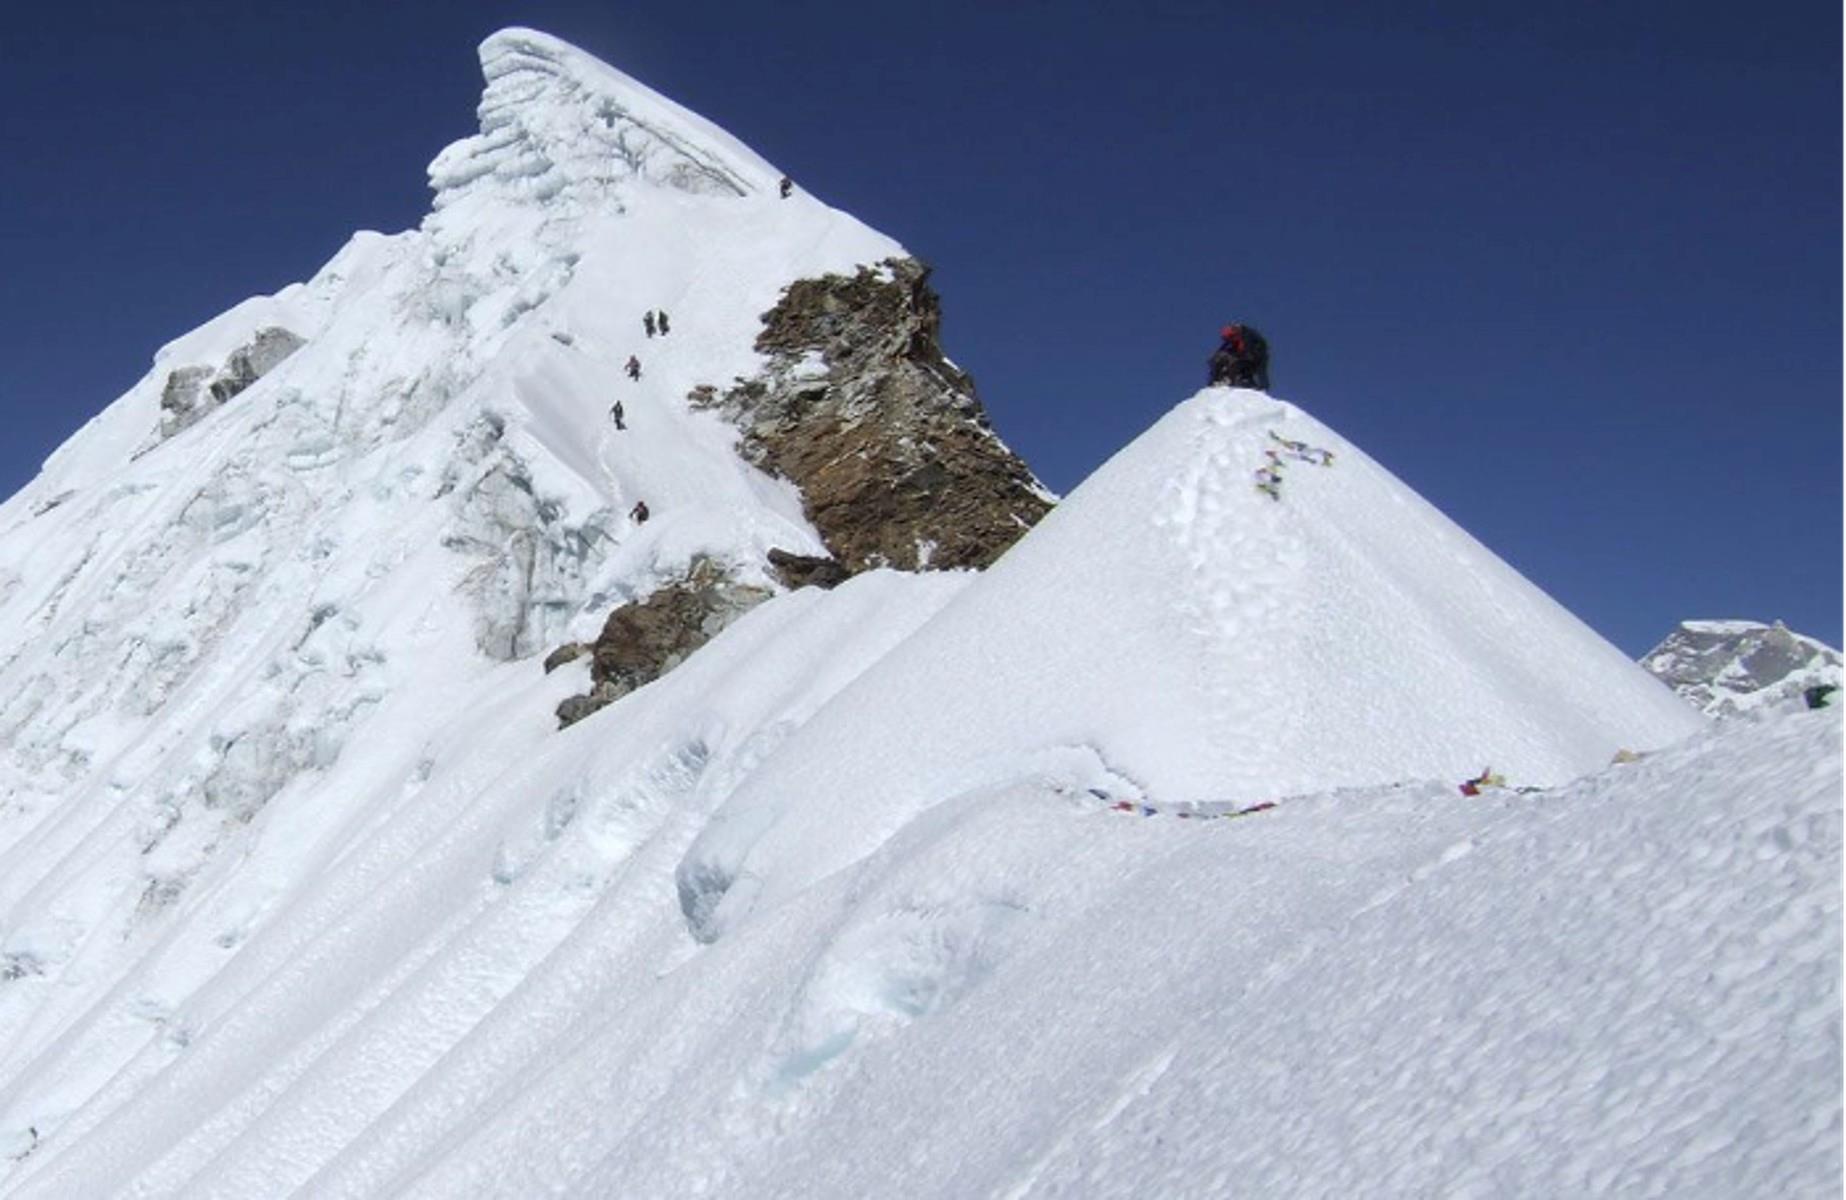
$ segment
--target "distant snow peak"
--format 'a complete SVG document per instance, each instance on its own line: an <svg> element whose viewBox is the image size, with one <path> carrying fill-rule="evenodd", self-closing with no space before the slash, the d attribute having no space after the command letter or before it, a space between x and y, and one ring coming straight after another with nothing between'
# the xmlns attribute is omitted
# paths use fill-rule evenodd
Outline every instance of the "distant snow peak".
<svg viewBox="0 0 1846 1200"><path fill-rule="evenodd" d="M478 109L480 132L443 150L428 168L438 210L483 188L503 197L543 205L576 190L601 197L629 179L693 194L741 197L761 192L776 179L773 169L720 129L563 41L529 29L509 28L489 36L478 49L486 85Z"/></svg>
<svg viewBox="0 0 1846 1200"><path fill-rule="evenodd" d="M1790 631L1779 621L1771 625L1745 620L1686 620L1641 660L1641 665L1695 707L1712 717L1730 717L1792 703L1813 685L1843 683L1840 652L1816 640Z"/></svg>

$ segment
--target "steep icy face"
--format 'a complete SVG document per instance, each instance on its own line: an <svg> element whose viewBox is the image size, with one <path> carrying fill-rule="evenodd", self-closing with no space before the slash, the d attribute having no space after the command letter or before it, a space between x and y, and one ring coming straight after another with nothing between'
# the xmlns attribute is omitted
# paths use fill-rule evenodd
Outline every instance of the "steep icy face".
<svg viewBox="0 0 1846 1200"><path fill-rule="evenodd" d="M525 666L499 666L599 630L610 608L645 597L698 562L720 563L740 585L771 589L766 551L823 552L795 490L737 457L736 430L684 403L693 388L757 371L759 318L789 284L903 254L893 242L804 195L778 200L766 165L711 126L558 42L518 31L488 39L483 133L438 157L439 211L410 233L357 235L311 281L242 304L162 349L147 375L54 455L34 482L0 507L0 961L32 966L0 975L0 1111L49 1133L145 1044L142 1035L219 975L303 881L352 848L366 826L461 769L444 734L500 707ZM526 698L533 730L550 733L554 706L579 681L558 679ZM670 309L672 336L646 340L640 314ZM616 434L606 413L615 397L626 401L629 428ZM620 371L631 352L646 360L638 383ZM643 498L654 512L646 526L625 515ZM464 770L477 783L505 759Z"/></svg>
<svg viewBox="0 0 1846 1200"><path fill-rule="evenodd" d="M318 581L364 553L369 591L416 559L427 589L470 597L472 642L489 657L518 658L555 645L579 618L592 628L609 606L706 553L759 578L766 549L819 550L795 496L735 461L727 431L677 401L696 384L754 369L756 317L790 280L890 255L895 245L808 198L752 204L772 170L725 133L553 38L513 29L483 43L482 133L444 151L432 168L440 211L411 235L358 237L310 283L242 305L163 350L149 375L60 452L0 517L14 549L0 566L0 593L18 636L0 644L0 663L15 662L17 683L0 723L38 768L59 756L75 770L95 757L93 746L56 748L74 721L45 716L94 708L79 698L101 687L140 715L152 713L239 623L321 629ZM678 308L680 325L642 387L626 391L637 429L617 448L601 423L624 354L640 347L639 313L653 306ZM644 536L621 517L643 491L667 520ZM16 664L31 638L53 648L40 670ZM353 536L374 520L402 536L366 544ZM171 632L148 627L161 614L191 614ZM438 543L449 552L428 563L418 553Z"/></svg>
<svg viewBox="0 0 1846 1200"><path fill-rule="evenodd" d="M1779 622L1769 625L1747 621L1685 621L1641 660L1641 665L1707 716L1728 717L1798 700L1807 688L1820 684L1842 685L1842 666L1839 652L1814 639L1791 632Z"/></svg>

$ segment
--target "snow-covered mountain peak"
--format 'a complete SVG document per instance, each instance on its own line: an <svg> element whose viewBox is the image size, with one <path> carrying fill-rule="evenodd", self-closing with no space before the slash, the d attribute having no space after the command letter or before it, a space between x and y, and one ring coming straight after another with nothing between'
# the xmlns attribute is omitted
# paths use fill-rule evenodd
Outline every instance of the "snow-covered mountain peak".
<svg viewBox="0 0 1846 1200"><path fill-rule="evenodd" d="M1498 775L1515 786L1554 786L1602 767L1620 751L1650 751L1696 732L1701 720L1617 650L1351 443L1298 407L1255 391L1212 387L1183 402L1098 469L1007 554L797 732L733 794L690 851L678 877L682 905L699 935L714 939L843 866L942 801L1028 776L1155 805L1245 804L1382 782Z"/></svg>
<svg viewBox="0 0 1846 1200"><path fill-rule="evenodd" d="M1806 689L1819 685L1842 685L1840 652L1814 639L1792 632L1781 623L1767 624L1746 620L1686 620L1640 661L1643 667L1708 716L1729 717L1759 712L1791 704L1799 706Z"/></svg>
<svg viewBox="0 0 1846 1200"><path fill-rule="evenodd" d="M946 349L927 269L887 238L797 189L729 135L555 38L509 29L483 44L482 130L436 160L436 211L412 231L357 235L312 279L242 303L181 338L0 510L0 1198L105 1196L968 1195L1193 1193L1236 1178L1255 1193L1571 1192L1588 1179L1659 1193L1804 1194L1838 1171L1838 721L1707 723L1385 470L1298 407L1255 392L1212 387L1176 407L1057 506L1000 440Z"/></svg>
<svg viewBox="0 0 1846 1200"><path fill-rule="evenodd" d="M773 562L819 571L837 551L808 513L822 491L739 451L740 421L754 412L759 443L838 444L869 467L864 481L829 479L831 497L857 495L853 482L894 486L883 464L902 465L912 507L883 520L888 537L839 571L926 559L916 544L956 548L959 514L933 502L955 483L987 471L1007 535L976 539L991 558L1036 516L1029 475L990 435L965 375L935 369L935 300L898 244L804 192L781 197L770 167L721 130L553 38L514 30L486 42L482 132L438 158L436 211L413 231L355 235L311 280L246 300L162 348L146 374L58 450L32 485L0 505L0 979L95 980L103 991L0 988L0 1135L51 1130L69 1110L40 1096L15 1123L17 1066L58 1030L120 1015L106 983L181 924L187 963L152 989L191 996L234 948L274 910L276 880L309 880L365 824L457 765L437 744L516 694L506 725L546 745L560 701L598 682L584 664L546 676L537 656L596 637L614 613L669 592L656 608L697 619L642 664L626 644L589 655L632 684L671 668L738 612L784 589ZM808 352L759 347L766 312L788 309L788 337L806 328L788 298L845 286L884 298L850 323L853 338ZM70 1064L84 1096L126 1060L78 1032ZM775 401L799 389L838 392L826 430ZM892 423L888 395L942 418ZM956 432L975 443L970 472L955 469ZM909 458L893 449L909 430L931 438ZM696 749L698 735L675 726L670 739ZM927 601L949 587L932 579L916 592ZM72 1077L32 1070L56 1090Z"/></svg>
<svg viewBox="0 0 1846 1200"><path fill-rule="evenodd" d="M484 190L498 198L542 205L575 193L587 202L620 201L619 187L633 180L697 195L747 197L772 189L779 173L731 135L597 59L554 37L526 28L508 28L486 38L479 50L486 85L478 108L480 133L450 145L429 165L438 210Z"/></svg>

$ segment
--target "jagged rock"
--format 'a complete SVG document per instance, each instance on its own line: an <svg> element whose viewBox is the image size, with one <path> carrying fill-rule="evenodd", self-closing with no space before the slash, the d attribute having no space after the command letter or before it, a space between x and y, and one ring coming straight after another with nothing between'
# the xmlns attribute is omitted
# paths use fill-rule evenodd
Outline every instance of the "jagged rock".
<svg viewBox="0 0 1846 1200"><path fill-rule="evenodd" d="M287 329L272 326L259 329L250 341L232 352L222 367L190 366L177 369L169 374L160 402L161 414L158 438L163 441L188 428L210 412L243 391L303 345L304 340Z"/></svg>
<svg viewBox="0 0 1846 1200"><path fill-rule="evenodd" d="M543 661L543 670L547 675L558 667L578 659L591 652L592 648L591 644L582 642L568 642L553 651Z"/></svg>
<svg viewBox="0 0 1846 1200"><path fill-rule="evenodd" d="M222 404L240 393L305 344L303 339L284 328L271 326L259 329L250 342L234 351L209 387L217 403Z"/></svg>
<svg viewBox="0 0 1846 1200"><path fill-rule="evenodd" d="M1780 621L1772 625L1735 621L1686 621L1639 661L1641 665L1693 705L1713 717L1727 717L1800 697L1812 686L1842 683L1841 657L1837 651L1818 641L1789 631Z"/></svg>
<svg viewBox="0 0 1846 1200"><path fill-rule="evenodd" d="M995 560L1048 510L1052 500L1021 460L993 433L970 378L943 355L939 343L940 303L927 281L929 269L914 259L892 259L851 276L830 275L791 283L777 306L765 315L756 348L771 360L767 370L721 394L709 386L693 389L691 403L717 409L743 430L740 449L749 462L792 480L803 494L805 512L842 568L849 574L880 565L905 569L985 567Z"/></svg>
<svg viewBox="0 0 1846 1200"><path fill-rule="evenodd" d="M161 401L160 438L170 438L196 422L212 405L206 400L208 384L214 373L210 367L193 366L178 369L170 373L163 389Z"/></svg>
<svg viewBox="0 0 1846 1200"><path fill-rule="evenodd" d="M755 348L770 359L767 370L723 393L708 384L691 390L693 405L718 410L741 429L740 451L753 464L790 479L803 494L805 511L833 556L809 556L772 548L767 559L786 587L834 587L857 571L884 566L908 570L986 567L1050 509L1050 496L992 430L969 377L944 356L939 345L940 307L924 265L913 259L892 259L851 276L831 275L796 281L764 319ZM711 560L698 560L686 578L612 612L593 648L591 692L565 700L556 712L565 727L670 670L744 611L768 597L764 589L737 584Z"/></svg>
<svg viewBox="0 0 1846 1200"><path fill-rule="evenodd" d="M818 556L800 555L772 547L767 553L767 558L778 579L791 590L809 586L831 589L850 577L850 573L835 559Z"/></svg>
<svg viewBox="0 0 1846 1200"><path fill-rule="evenodd" d="M611 612L592 648L592 688L589 694L568 698L556 709L561 729L667 673L736 619L772 595L767 588L739 583L716 561L703 557L695 559L685 576L658 589L644 599L623 605Z"/></svg>
<svg viewBox="0 0 1846 1200"><path fill-rule="evenodd" d="M589 693L569 697L560 703L555 711L559 721L559 729L566 728L611 703L622 694L611 684L597 684Z"/></svg>

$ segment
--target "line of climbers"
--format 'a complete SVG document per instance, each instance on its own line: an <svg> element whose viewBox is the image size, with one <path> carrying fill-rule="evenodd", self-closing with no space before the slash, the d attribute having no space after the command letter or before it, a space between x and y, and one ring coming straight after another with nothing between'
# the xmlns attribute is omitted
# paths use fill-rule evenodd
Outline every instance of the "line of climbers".
<svg viewBox="0 0 1846 1200"><path fill-rule="evenodd" d="M664 310L649 310L643 314L642 323L647 337L667 336L671 329L669 314ZM610 408L610 416L616 432L626 431L625 409L621 400L617 399ZM642 365L637 355L631 353L623 367L623 371L631 381L639 382L642 375ZM636 525L645 523L649 518L650 512L644 500L638 500L627 514Z"/></svg>
<svg viewBox="0 0 1846 1200"><path fill-rule="evenodd" d="M650 340L656 336L666 337L671 331L670 317L666 310L649 310L643 313L642 322L646 336ZM642 375L642 366L638 356L630 354L622 369L631 381L639 382ZM615 429L619 432L626 431L624 404L617 398L609 411ZM627 515L638 525L649 520L650 512L644 500L638 500ZM785 174L779 180L778 189L781 200L789 198L794 186L791 178Z"/></svg>

